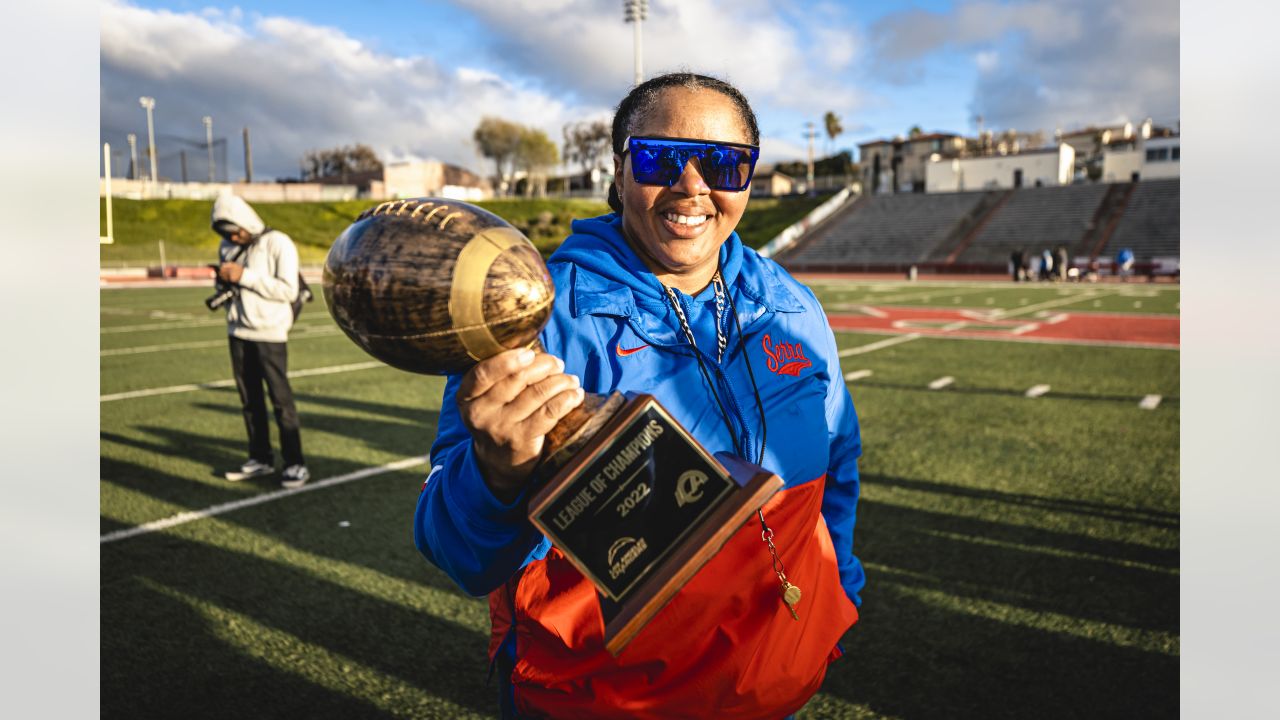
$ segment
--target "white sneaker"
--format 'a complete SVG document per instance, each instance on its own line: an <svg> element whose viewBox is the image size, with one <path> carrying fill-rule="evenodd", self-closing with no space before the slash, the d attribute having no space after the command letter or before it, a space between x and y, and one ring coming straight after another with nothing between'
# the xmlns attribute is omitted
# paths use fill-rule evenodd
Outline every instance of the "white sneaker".
<svg viewBox="0 0 1280 720"><path fill-rule="evenodd" d="M224 475L225 479L232 482L236 482L247 479L264 475L268 475L274 472L274 468L270 465L261 462L255 459L250 459L241 466L239 470L228 471Z"/></svg>
<svg viewBox="0 0 1280 720"><path fill-rule="evenodd" d="M307 483L310 478L310 474L305 465L291 465L282 472L282 487L291 489L300 487Z"/></svg>

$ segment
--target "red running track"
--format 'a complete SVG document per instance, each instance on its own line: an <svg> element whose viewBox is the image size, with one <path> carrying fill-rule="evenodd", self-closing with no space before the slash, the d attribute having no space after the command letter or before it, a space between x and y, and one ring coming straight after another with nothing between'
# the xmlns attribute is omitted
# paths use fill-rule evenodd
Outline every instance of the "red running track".
<svg viewBox="0 0 1280 720"><path fill-rule="evenodd" d="M1176 316L1043 311L1027 317L1002 318L1000 312L943 308L866 307L861 314L828 314L832 329L846 331L929 335L962 338L1078 344L1170 348L1178 348L1180 343L1180 318Z"/></svg>

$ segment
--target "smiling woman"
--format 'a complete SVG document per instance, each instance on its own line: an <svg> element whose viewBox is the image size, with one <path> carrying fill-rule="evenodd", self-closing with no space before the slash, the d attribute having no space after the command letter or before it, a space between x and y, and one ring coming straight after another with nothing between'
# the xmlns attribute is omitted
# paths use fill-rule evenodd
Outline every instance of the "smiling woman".
<svg viewBox="0 0 1280 720"><path fill-rule="evenodd" d="M740 222L750 194L744 191L758 155L759 134L756 119L743 95L726 83L683 73L656 78L636 89L619 107L613 124L615 185L610 188L609 205L623 217L623 235L662 283L692 294L707 286L716 271L719 249ZM708 184L710 160L718 154L749 157L746 171L732 174L746 181L740 185ZM706 144L701 154L682 146L694 143L662 143L665 138L689 138Z"/></svg>
<svg viewBox="0 0 1280 720"><path fill-rule="evenodd" d="M861 443L858 422L839 364L834 338L814 294L744 244L735 231L747 204L760 134L747 98L725 82L702 75L680 73L656 77L634 88L617 108L612 130L616 183L609 194L613 214L573 221L572 233L547 263L556 294L550 320L539 336L544 353L518 349L491 357L446 383L431 473L418 502L414 537L422 553L473 595L489 594L492 620L491 659L499 674L503 717L780 718L798 710L819 689L841 637L857 620L864 571L852 548ZM549 428L581 402L584 392L650 393L706 450L748 459L781 477L785 486L764 505L758 521L733 529L730 538L616 657L607 651L603 609L594 586L526 519L531 470L541 456ZM622 502L620 513L642 515L662 506L661 499L695 492L696 479L687 472L670 477L652 471ZM646 538L641 532L608 549L619 563L646 562Z"/></svg>

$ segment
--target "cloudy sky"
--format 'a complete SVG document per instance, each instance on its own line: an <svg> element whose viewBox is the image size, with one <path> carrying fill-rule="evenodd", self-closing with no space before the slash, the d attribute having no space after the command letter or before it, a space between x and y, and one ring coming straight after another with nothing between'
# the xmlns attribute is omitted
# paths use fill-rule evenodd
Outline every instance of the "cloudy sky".
<svg viewBox="0 0 1280 720"><path fill-rule="evenodd" d="M566 122L608 117L633 80L632 26L623 23L622 0L370 0L361 3L296 0L240 3L102 0L100 128L102 137L127 164L126 133L136 133L144 153L147 119L138 97L155 97L155 129L162 174L177 175L177 151L186 147L192 176L205 172L202 116L212 116L215 138L226 138L231 179L243 175L241 127L251 130L255 179L296 176L305 150L364 142L386 160L430 157L491 173L469 139L480 118L490 114L540 128L559 143ZM819 134L818 153L904 132L914 124L928 130L973 133L980 115L986 128L1047 131L1150 117L1164 125L1179 119L1179 25L1177 0L920 0L916 2L843 2L759 0L650 0L649 18L643 25L644 73L688 69L721 76L743 89L761 118L763 163L803 157L806 124L834 110L846 131L831 142Z"/></svg>

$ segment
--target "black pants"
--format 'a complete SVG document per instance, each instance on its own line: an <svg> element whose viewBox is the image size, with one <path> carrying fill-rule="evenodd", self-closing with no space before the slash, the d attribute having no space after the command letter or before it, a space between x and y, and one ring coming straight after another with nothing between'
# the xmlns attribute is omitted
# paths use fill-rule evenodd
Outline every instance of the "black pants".
<svg viewBox="0 0 1280 720"><path fill-rule="evenodd" d="M242 404L243 414L249 441L249 457L267 464L274 462L269 433L269 424L263 390L264 380L271 399L280 435L280 444L285 466L304 464L300 436L300 425L287 374L287 343L249 341L230 336L229 340L233 371Z"/></svg>

